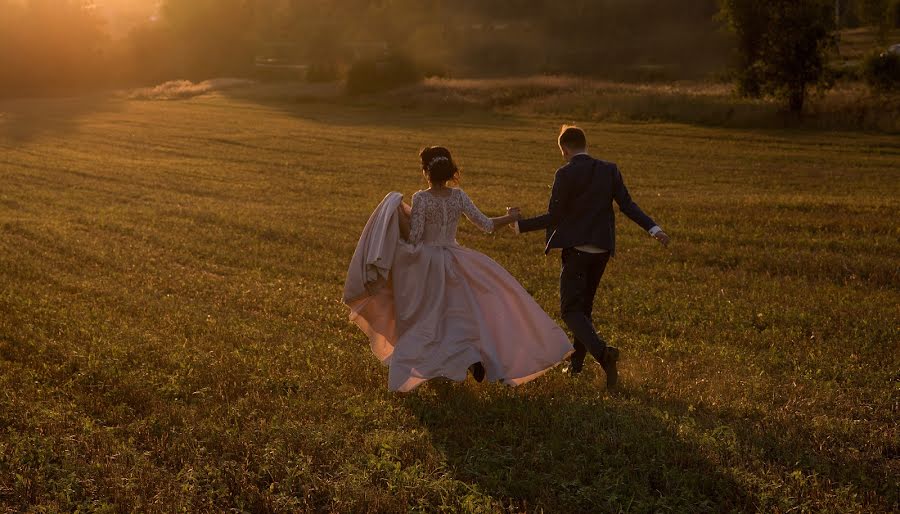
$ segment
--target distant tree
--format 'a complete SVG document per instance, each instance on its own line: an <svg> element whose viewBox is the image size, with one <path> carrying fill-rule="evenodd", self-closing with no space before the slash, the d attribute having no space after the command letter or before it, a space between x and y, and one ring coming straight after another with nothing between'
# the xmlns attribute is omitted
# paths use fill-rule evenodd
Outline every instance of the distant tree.
<svg viewBox="0 0 900 514"><path fill-rule="evenodd" d="M15 93L82 88L102 84L107 78L104 68L107 60L104 50L107 39L102 20L91 6L79 0L29 0L22 2L0 1L0 88L1 92Z"/></svg>
<svg viewBox="0 0 900 514"><path fill-rule="evenodd" d="M892 9L896 3L891 0L858 0L857 5L857 12L859 17L863 24L875 27L878 29L877 33L879 42L883 44L887 42L888 31L893 23Z"/></svg>
<svg viewBox="0 0 900 514"><path fill-rule="evenodd" d="M739 93L749 96L771 95L785 101L790 112L798 115L802 112L809 86L827 87L826 52L836 44L834 5L831 0L721 0L721 15L737 38L738 61L737 78Z"/></svg>
<svg viewBox="0 0 900 514"><path fill-rule="evenodd" d="M240 74L247 71L252 64L256 41L254 37L256 2L249 0L164 0L161 5L162 20L174 37L176 54L170 57L180 61L183 75L204 78L218 74Z"/></svg>

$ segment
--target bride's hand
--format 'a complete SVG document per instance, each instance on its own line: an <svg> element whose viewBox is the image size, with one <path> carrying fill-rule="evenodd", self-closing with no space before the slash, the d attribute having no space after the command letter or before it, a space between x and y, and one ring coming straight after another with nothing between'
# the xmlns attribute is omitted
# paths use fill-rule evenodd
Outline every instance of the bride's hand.
<svg viewBox="0 0 900 514"><path fill-rule="evenodd" d="M511 217L514 221L518 221L522 218L520 210L518 207L508 207L507 210L507 216Z"/></svg>

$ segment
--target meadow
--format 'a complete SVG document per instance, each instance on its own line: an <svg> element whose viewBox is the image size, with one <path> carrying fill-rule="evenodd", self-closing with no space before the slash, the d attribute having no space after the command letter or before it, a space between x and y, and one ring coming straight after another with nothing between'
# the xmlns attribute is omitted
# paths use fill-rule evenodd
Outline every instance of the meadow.
<svg viewBox="0 0 900 514"><path fill-rule="evenodd" d="M255 101L239 95L207 94L184 100L158 101L105 96L0 101L0 512L164 512L890 512L900 507L900 153L897 135L809 130L720 128L671 123L584 122L594 155L618 162L634 198L674 239L666 250L620 215L619 250L603 281L595 310L599 331L622 350L619 393L609 394L598 366L574 380L558 369L520 388L474 383L431 383L406 396L386 391L387 370L378 363L339 299L347 266L365 220L387 191L410 194L423 186L416 153L425 144L446 144L463 166L462 186L484 211L495 216L514 203L529 215L545 207L554 170L561 164L554 142L560 122L578 121L551 115L322 102ZM559 255L543 256L540 236L486 235L465 224L458 239L505 265L557 320Z"/></svg>

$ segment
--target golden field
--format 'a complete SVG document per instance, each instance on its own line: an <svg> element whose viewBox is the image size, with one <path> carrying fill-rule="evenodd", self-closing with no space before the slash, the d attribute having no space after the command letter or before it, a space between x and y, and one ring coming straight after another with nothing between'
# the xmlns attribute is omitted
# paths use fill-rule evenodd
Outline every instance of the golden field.
<svg viewBox="0 0 900 514"><path fill-rule="evenodd" d="M607 394L597 366L574 381L557 369L525 386L431 383L406 396L387 392L385 372L339 302L346 268L365 219L388 190L410 194L423 186L416 153L428 143L452 148L464 168L462 186L483 210L495 216L514 203L530 215L545 207L554 170L561 164L554 140L560 123L574 120L553 113L487 112L480 110L319 101L255 101L249 96L212 93L173 102L105 96L0 101L0 511L9 512L305 512L520 512L889 512L900 507L900 241L900 140L876 133L598 121L584 114L593 154L618 163L634 198L674 239L665 250L620 215L619 251L605 275L595 308L599 331L622 350L620 394ZM543 256L540 236L485 235L466 225L459 239L507 267L551 314L558 317L558 255Z"/></svg>

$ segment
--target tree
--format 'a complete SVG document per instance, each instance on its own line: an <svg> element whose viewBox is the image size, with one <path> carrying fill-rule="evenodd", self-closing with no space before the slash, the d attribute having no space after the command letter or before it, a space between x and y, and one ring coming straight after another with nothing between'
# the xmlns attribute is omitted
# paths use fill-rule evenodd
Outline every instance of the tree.
<svg viewBox="0 0 900 514"><path fill-rule="evenodd" d="M738 39L738 52L739 58L737 76L739 93L750 96L771 95L785 101L790 112L798 115L802 113L809 86L827 87L826 74L827 51L836 44L833 4L830 0L722 0L721 15Z"/></svg>
<svg viewBox="0 0 900 514"><path fill-rule="evenodd" d="M242 74L252 66L255 44L253 31L255 22L256 2L249 0L164 0L161 4L161 13L164 24L171 31L177 54L171 57L180 61L183 77L207 78L220 74Z"/></svg>
<svg viewBox="0 0 900 514"><path fill-rule="evenodd" d="M25 2L0 2L0 93L18 93L88 87L102 84L107 77L104 70L107 59L104 50L107 41L102 20L87 3L76 0L29 0Z"/></svg>
<svg viewBox="0 0 900 514"><path fill-rule="evenodd" d="M877 27L878 42L884 45L887 41L888 32L893 21L891 14L891 10L892 4L891 0L859 0L857 6L858 14L860 19L864 24Z"/></svg>

